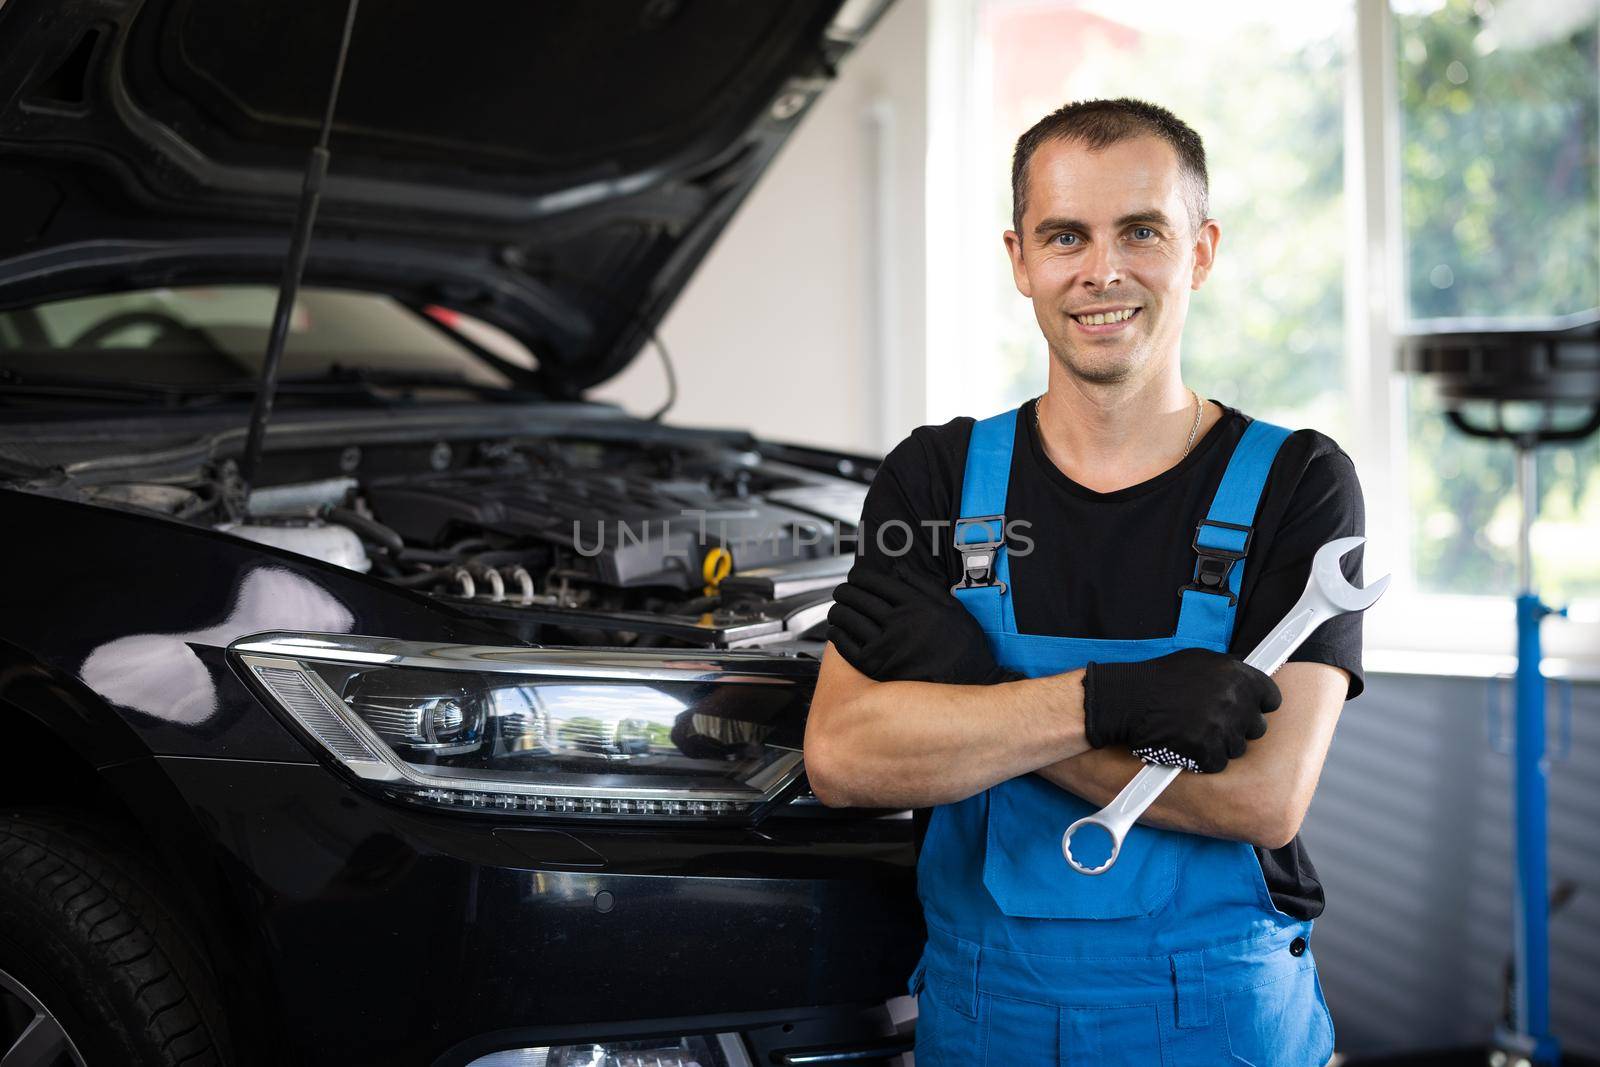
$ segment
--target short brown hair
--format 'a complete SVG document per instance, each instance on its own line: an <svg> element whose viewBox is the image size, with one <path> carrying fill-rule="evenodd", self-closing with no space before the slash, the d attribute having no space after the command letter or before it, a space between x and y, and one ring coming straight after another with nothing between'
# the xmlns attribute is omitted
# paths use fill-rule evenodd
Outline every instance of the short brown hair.
<svg viewBox="0 0 1600 1067"><path fill-rule="evenodd" d="M1188 198L1192 225L1197 228L1208 215L1208 181L1203 143L1196 132L1166 109L1150 103L1128 98L1087 100L1070 103L1045 116L1017 139L1012 165L1013 228L1020 232L1027 196L1027 170L1032 157L1039 146L1049 140L1078 140L1093 152L1140 135L1155 136L1170 145L1177 154L1181 174L1190 188Z"/></svg>

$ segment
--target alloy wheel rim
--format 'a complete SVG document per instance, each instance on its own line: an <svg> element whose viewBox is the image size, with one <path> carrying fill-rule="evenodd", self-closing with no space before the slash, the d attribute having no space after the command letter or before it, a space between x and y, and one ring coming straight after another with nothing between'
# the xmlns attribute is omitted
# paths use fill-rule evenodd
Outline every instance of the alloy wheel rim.
<svg viewBox="0 0 1600 1067"><path fill-rule="evenodd" d="M5 970L0 968L0 1021L5 1027L0 1033L0 1067L85 1067L85 1061L60 1021L48 1007L19 980Z"/></svg>

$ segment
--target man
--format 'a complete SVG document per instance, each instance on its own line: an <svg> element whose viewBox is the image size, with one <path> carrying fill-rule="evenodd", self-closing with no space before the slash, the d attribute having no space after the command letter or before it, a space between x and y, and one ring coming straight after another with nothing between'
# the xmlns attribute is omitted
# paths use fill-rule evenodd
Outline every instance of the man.
<svg viewBox="0 0 1600 1067"><path fill-rule="evenodd" d="M825 804L918 808L918 883L929 939L908 987L919 996L918 1066L1063 1063L1323 1065L1332 1053L1333 1032L1307 943L1324 895L1298 835L1343 703L1362 691L1359 613L1325 623L1271 679L1241 661L1299 597L1318 547L1365 529L1361 493L1350 458L1322 433L1277 428L1184 387L1179 346L1191 291L1201 288L1216 259L1221 229L1209 216L1202 140L1165 109L1126 99L1069 104L1020 137L1013 162L1013 228L1003 236L1018 291L1031 301L1049 352L1047 393L1009 413L918 428L886 457L865 500L859 559L840 588L804 743L811 786ZM1093 878L1070 870L1059 850L1065 826L1108 802L1143 765L1132 753L1210 773L1182 774L1131 831L1114 868ZM1360 552L1345 557L1345 574L1360 583Z"/></svg>

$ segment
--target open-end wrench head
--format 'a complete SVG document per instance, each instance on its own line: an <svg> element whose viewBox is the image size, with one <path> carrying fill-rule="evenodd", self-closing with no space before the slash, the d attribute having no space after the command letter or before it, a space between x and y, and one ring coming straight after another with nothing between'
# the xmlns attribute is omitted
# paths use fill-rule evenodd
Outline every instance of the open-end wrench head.
<svg viewBox="0 0 1600 1067"><path fill-rule="evenodd" d="M1312 565L1312 582L1318 591L1333 606L1341 612L1363 612L1379 599L1391 581L1389 574L1363 587L1354 586L1345 576L1341 567L1341 558L1365 542L1364 536L1351 536L1330 541L1316 552Z"/></svg>

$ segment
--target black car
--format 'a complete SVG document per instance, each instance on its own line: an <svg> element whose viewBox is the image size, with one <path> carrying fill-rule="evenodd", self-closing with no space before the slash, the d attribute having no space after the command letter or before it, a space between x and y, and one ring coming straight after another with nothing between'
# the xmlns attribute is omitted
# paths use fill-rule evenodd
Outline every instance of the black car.
<svg viewBox="0 0 1600 1067"><path fill-rule="evenodd" d="M908 812L825 809L807 792L800 746L833 587L844 577L873 459L641 418L584 396L634 359L725 223L882 5L811 0L399 3L369 0L356 17L330 138L332 155L258 459L246 447L310 149L329 98L346 5L275 0L6 0L0 7L0 490L5 568L0 614L0 1062L15 1064L331 1063L723 1066L878 1061L910 1047L885 1004L904 990L922 940Z"/></svg>

